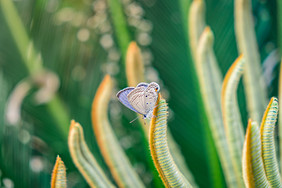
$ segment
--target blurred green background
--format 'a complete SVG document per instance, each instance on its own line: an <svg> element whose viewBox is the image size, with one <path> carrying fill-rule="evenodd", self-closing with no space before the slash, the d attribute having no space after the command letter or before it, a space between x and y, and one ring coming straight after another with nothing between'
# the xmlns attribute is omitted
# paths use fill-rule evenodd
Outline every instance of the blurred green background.
<svg viewBox="0 0 282 188"><path fill-rule="evenodd" d="M222 181L220 168L208 128L205 124L205 116L201 111L198 83L190 54L187 30L187 18L190 1L186 0L92 0L15 0L13 2L24 26L28 36L33 42L34 47L41 55L44 68L53 72L59 77L60 86L57 92L57 98L63 106L61 110L49 104L36 104L34 97L40 86L33 87L23 101L20 113L22 119L14 126L5 119L7 101L15 87L18 83L29 78L30 74L22 57L6 18L6 13L0 8L0 142L1 146L0 167L1 187L50 187L50 178L56 155L59 154L67 167L68 187L84 187L88 186L73 164L67 146L67 132L70 120L74 119L83 126L87 143L94 155L109 177L112 177L101 156L93 133L90 114L92 101L97 88L106 73L116 78L116 90L109 108L109 114L113 128L129 158L147 187L153 187L151 170L147 164L144 154L147 149L144 145L138 123L128 123L137 116L121 105L114 96L116 92L126 86L124 63L126 47L129 41L135 40L141 49L146 70L146 80L160 82L162 95L167 99L170 109L168 125L176 141L179 145L190 169L199 187L217 187L217 181ZM280 57L278 53L278 27L282 21L277 13L278 3L273 0L253 0L252 3L256 34L269 96L277 96L278 64ZM206 21L213 31L215 36L214 48L223 76L238 55L234 30L234 2L227 0L206 0ZM246 127L247 117L243 88L240 84L238 92L238 98L244 124ZM119 10L118 4L122 6L122 17L117 17L114 13ZM118 30L119 25L125 30Z"/></svg>

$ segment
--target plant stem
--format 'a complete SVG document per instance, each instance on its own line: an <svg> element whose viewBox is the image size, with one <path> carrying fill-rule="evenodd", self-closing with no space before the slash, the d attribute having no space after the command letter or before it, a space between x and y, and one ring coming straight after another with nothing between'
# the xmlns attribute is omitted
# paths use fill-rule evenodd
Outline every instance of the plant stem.
<svg viewBox="0 0 282 188"><path fill-rule="evenodd" d="M123 12L123 8L120 0L108 0L108 4L111 14L112 21L114 26L115 34L116 37L118 41L118 44L121 50L123 59L125 60L127 49L128 46L131 40L131 39L127 26L126 20ZM125 66L125 61L123 61L123 66Z"/></svg>
<svg viewBox="0 0 282 188"><path fill-rule="evenodd" d="M182 19L184 31L186 35L184 36L188 36L187 32L188 26L188 18L187 20L188 10L189 8L192 0L179 0L180 10L182 17Z"/></svg>
<svg viewBox="0 0 282 188"><path fill-rule="evenodd" d="M39 63L35 65L36 61L32 61L35 59L35 52L30 40L26 32L23 24L14 5L12 1L8 0L1 0L0 3L4 17L9 28L11 32L12 37L13 37L17 47L24 62L30 74L31 74L43 68L42 67Z"/></svg>

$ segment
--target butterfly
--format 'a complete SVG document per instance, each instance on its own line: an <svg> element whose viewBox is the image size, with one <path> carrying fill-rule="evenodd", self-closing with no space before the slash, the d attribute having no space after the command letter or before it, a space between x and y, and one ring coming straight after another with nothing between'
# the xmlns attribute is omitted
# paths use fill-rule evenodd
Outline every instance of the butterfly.
<svg viewBox="0 0 282 188"><path fill-rule="evenodd" d="M158 94L160 90L160 86L156 83L155 82L151 82L150 84L141 82L135 88L133 87L128 87L119 91L116 95L120 102L128 108L142 115L143 115L143 119L147 119L146 118L150 119L153 115L153 110L157 101L158 97Z"/></svg>

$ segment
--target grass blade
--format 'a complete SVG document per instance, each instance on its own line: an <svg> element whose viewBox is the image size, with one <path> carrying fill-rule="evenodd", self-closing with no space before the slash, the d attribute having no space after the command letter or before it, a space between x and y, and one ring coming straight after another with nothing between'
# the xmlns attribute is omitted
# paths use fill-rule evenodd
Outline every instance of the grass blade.
<svg viewBox="0 0 282 188"><path fill-rule="evenodd" d="M266 100L267 96L266 91L266 87L262 76L262 72L260 64L260 58L258 50L254 28L253 18L251 10L251 0L235 0L235 25L236 37L239 51L243 54L246 62L244 74L244 84L246 92L247 100L247 104L250 118L255 121L259 122L263 114L265 106L267 102Z"/></svg>
<svg viewBox="0 0 282 188"><path fill-rule="evenodd" d="M277 162L275 145L274 136L275 123L276 123L278 112L278 101L277 99L273 97L270 101L264 114L261 125L260 130L261 137L262 151L262 156L266 173L266 175L271 187L280 187L282 186L278 166L278 162Z"/></svg>
<svg viewBox="0 0 282 188"><path fill-rule="evenodd" d="M65 188L67 187L66 178L66 169L64 163L58 155L56 161L56 162L53 169L51 181L51 188Z"/></svg>
<svg viewBox="0 0 282 188"><path fill-rule="evenodd" d="M244 181L247 188L260 187L270 187L268 180L267 180L263 164L262 155L261 145L261 141L258 124L249 120L247 129L245 139L243 150L242 164L243 174Z"/></svg>
<svg viewBox="0 0 282 188"><path fill-rule="evenodd" d="M92 105L92 122L95 135L102 154L115 180L120 187L134 187L138 188L141 187L145 187L137 174L130 163L130 162L125 153L119 144L119 142L112 129L107 116L108 110L108 106L112 92L113 86L113 82L109 75L106 75L104 78L97 91Z"/></svg>

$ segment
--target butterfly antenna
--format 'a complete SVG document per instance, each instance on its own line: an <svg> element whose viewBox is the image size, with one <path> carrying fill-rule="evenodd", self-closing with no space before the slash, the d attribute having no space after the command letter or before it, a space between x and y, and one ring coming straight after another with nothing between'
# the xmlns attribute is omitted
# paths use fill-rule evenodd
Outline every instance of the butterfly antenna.
<svg viewBox="0 0 282 188"><path fill-rule="evenodd" d="M138 116L129 123L131 123L138 119L139 117Z"/></svg>

